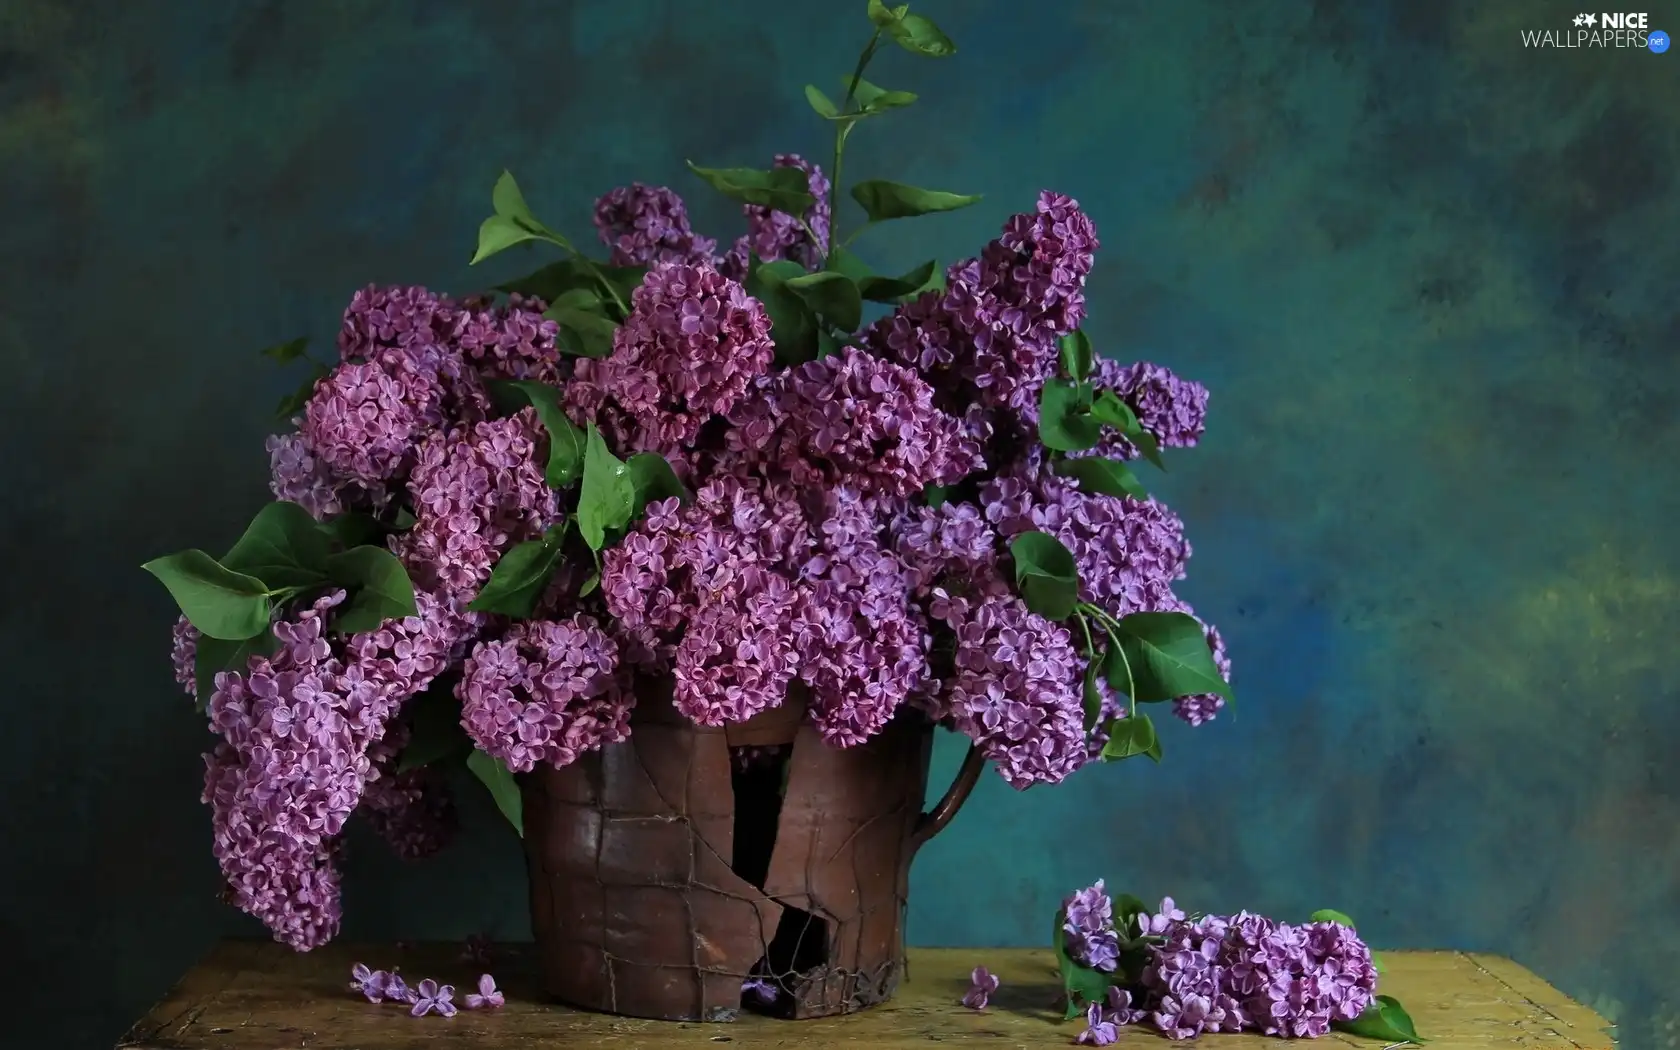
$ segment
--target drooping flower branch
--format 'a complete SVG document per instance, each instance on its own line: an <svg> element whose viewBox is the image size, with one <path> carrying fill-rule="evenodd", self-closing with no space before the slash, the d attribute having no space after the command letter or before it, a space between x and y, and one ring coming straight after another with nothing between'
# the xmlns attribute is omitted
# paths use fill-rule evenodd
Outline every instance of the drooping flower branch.
<svg viewBox="0 0 1680 1050"><path fill-rule="evenodd" d="M1066 1019L1085 1018L1086 1026L1075 1042L1102 1047L1118 1041L1118 1028L1143 1023L1176 1041L1208 1033L1249 1031L1288 1038L1318 1038L1334 1029L1395 1044L1423 1042L1406 1010L1391 996L1376 994L1382 963L1359 936L1350 917L1332 910L1316 911L1304 925L1288 924L1247 912L1230 915L1188 915L1167 897L1153 910L1131 895L1111 896L1101 880L1067 897L1056 917L1052 944L1060 970ZM981 1009L999 982L982 968L975 971L975 988L963 1004Z"/></svg>
<svg viewBox="0 0 1680 1050"><path fill-rule="evenodd" d="M220 740L209 757L205 792L230 898L299 950L326 942L339 926L338 842L350 814L360 811L407 856L435 851L454 821L437 770L464 761L517 828L522 824L515 772L564 764L627 736L640 682L667 679L678 710L700 725L738 723L800 696L811 722L831 747L857 746L902 714L964 733L1012 787L1058 782L1090 762L1162 753L1146 704L1165 702L1192 726L1211 719L1231 697L1222 640L1173 592L1191 553L1181 520L1148 493L1133 467L1200 440L1208 392L1152 363L1123 366L1097 356L1083 330L1086 282L1100 245L1093 222L1070 197L1046 191L973 257L943 267L929 259L897 276L875 272L849 246L873 226L972 206L979 197L869 178L847 188L866 221L847 232L837 203L846 142L860 128L917 101L862 79L888 44L931 58L953 53L953 43L924 15L870 0L872 34L837 103L813 85L806 97L834 134L832 173L789 153L764 168L692 168L702 181L740 203L745 232L727 248L693 230L683 200L669 188L636 184L604 194L593 213L605 257L593 258L540 220L510 174L497 180L473 262L525 243L558 251L559 259L488 294L456 299L419 288L364 288L348 304L334 351L280 407L293 429L270 439L272 503L222 558L192 550L147 563L184 612L171 641L177 680L198 699ZM302 340L266 352L281 363L308 361Z"/></svg>

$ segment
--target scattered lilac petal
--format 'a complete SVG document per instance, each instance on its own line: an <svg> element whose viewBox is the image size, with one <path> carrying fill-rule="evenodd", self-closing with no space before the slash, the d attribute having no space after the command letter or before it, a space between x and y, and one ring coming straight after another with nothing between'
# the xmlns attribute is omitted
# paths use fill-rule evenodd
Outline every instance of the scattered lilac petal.
<svg viewBox="0 0 1680 1050"><path fill-rule="evenodd" d="M983 966L978 966L971 972L971 988L960 1001L963 1006L976 1010L983 1010L988 1006L990 996L999 988L1000 979Z"/></svg>
<svg viewBox="0 0 1680 1050"><path fill-rule="evenodd" d="M477 991L467 994L464 998L464 1006L468 1009L495 1008L503 1006L505 1001L502 991L498 989L492 976L486 973L479 977L477 983Z"/></svg>

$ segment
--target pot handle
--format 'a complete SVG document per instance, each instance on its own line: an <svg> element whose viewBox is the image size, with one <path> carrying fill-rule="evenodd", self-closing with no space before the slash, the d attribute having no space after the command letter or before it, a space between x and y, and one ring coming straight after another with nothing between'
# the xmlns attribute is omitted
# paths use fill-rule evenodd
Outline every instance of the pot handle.
<svg viewBox="0 0 1680 1050"><path fill-rule="evenodd" d="M912 850L917 850L949 824L974 789L984 768L985 758L977 744L971 743L954 780L948 789L932 809L920 815L914 827L911 838Z"/></svg>

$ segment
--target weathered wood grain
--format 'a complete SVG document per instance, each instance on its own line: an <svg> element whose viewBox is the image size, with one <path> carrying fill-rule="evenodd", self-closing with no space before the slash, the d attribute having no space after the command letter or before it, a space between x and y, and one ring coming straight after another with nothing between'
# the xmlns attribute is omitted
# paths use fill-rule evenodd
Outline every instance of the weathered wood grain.
<svg viewBox="0 0 1680 1050"><path fill-rule="evenodd" d="M456 1047L478 1050L607 1047L624 1050L728 1046L728 1050L842 1046L925 1050L930 1044L964 1042L1014 1050L1067 1046L1082 1025L1061 1020L1047 1007L1057 990L1049 952L1023 949L910 949L909 978L892 1002L851 1016L801 1021L775 1021L744 1015L734 1023L666 1023L582 1013L536 1001L534 965L528 946L501 946L490 969L507 992L509 1003L499 1010L412 1019L401 1006L368 1004L348 990L349 967L357 960L376 968L398 967L412 983L428 976L455 984L463 997L482 968L458 960L455 945L333 945L302 956L277 945L230 942L219 946L123 1039L118 1050L385 1050ZM1432 1050L1611 1050L1607 1022L1514 963L1497 957L1453 952L1388 952L1382 990L1403 999ZM973 966L983 963L1002 978L1002 987L988 1010L974 1013L957 1005ZM1256 1036L1209 1036L1217 1050L1277 1050L1281 1043ZM1319 1044L1381 1049L1381 1044L1332 1034ZM1160 1038L1140 1028L1123 1033L1122 1046Z"/></svg>

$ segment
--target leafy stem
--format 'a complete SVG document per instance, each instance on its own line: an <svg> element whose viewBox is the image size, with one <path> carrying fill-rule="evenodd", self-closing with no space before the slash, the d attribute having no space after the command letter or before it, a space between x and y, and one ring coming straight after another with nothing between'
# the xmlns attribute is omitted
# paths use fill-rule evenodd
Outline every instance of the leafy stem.
<svg viewBox="0 0 1680 1050"><path fill-rule="evenodd" d="M832 261L833 256L839 245L839 217L837 201L838 190L841 182L844 145L856 120L844 119L850 109L855 98L857 85L879 46L881 37L881 29L877 28L861 53L847 84L847 89L839 108L843 118L837 122L833 160L830 175L829 198L829 238L825 264Z"/></svg>
<svg viewBox="0 0 1680 1050"><path fill-rule="evenodd" d="M627 317L629 313L628 306L596 261L577 249L567 238L550 234L547 238L586 268L592 278L611 299L621 317Z"/></svg>
<svg viewBox="0 0 1680 1050"><path fill-rule="evenodd" d="M1076 618L1082 631L1085 643L1085 653L1088 659L1094 660L1097 656L1087 618L1081 611L1076 613Z"/></svg>
<svg viewBox="0 0 1680 1050"><path fill-rule="evenodd" d="M1136 715L1136 685L1129 660L1115 632L1120 625L1110 614L1098 607L1089 603L1081 603L1077 608L1080 613L1094 616L1108 637L1113 651L1118 657L1125 671L1127 686L1126 692L1129 718ZM1081 615L1081 623L1085 622Z"/></svg>

